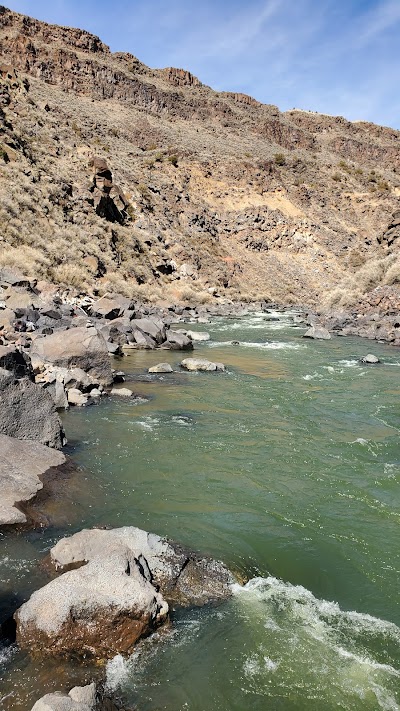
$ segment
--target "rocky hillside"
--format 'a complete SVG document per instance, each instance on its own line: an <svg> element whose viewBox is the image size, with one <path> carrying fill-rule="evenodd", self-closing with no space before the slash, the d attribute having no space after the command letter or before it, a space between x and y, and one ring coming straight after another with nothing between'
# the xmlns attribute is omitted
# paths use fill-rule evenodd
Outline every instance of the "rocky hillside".
<svg viewBox="0 0 400 711"><path fill-rule="evenodd" d="M112 291L153 301L174 300L208 302L215 294L233 299L261 298L281 302L345 307L370 301L373 309L378 292L397 305L400 276L400 171L399 132L372 124L296 110L282 113L274 106L261 104L247 95L213 91L184 69L149 69L131 54L113 53L98 38L84 31L48 25L0 7L0 176L0 266L16 268L26 274L97 294Z"/></svg>

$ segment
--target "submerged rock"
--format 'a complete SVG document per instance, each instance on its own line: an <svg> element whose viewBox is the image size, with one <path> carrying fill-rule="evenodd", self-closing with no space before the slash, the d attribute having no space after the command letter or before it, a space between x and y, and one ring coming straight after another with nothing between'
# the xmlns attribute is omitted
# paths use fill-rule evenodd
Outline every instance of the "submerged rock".
<svg viewBox="0 0 400 711"><path fill-rule="evenodd" d="M225 366L221 363L215 363L210 361L206 359L186 358L181 363L181 367L189 371L225 371Z"/></svg>
<svg viewBox="0 0 400 711"><path fill-rule="evenodd" d="M29 501L44 487L41 477L52 468L60 466L66 462L66 458L62 453L49 448L37 442L20 440L0 434L0 489L1 493L0 502L0 525L5 525L27 523L28 517L18 505Z"/></svg>

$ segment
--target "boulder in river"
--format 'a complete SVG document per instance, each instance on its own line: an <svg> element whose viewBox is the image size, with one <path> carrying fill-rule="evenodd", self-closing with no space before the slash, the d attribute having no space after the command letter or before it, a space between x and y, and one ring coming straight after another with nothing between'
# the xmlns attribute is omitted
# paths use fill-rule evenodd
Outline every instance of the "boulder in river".
<svg viewBox="0 0 400 711"><path fill-rule="evenodd" d="M31 500L43 487L42 477L51 469L63 465L66 461L65 456L60 452L33 441L23 441L4 435L0 433L0 489L1 493L0 502L0 525L6 525L26 523L28 519L20 505Z"/></svg>
<svg viewBox="0 0 400 711"><path fill-rule="evenodd" d="M153 366L148 369L148 373L169 373L173 372L173 370L172 366L168 363L160 363L154 366Z"/></svg>
<svg viewBox="0 0 400 711"><path fill-rule="evenodd" d="M381 362L379 358L372 354L367 354L367 355L361 358L360 361L361 363L366 364L376 364Z"/></svg>
<svg viewBox="0 0 400 711"><path fill-rule="evenodd" d="M128 548L122 546L106 555L98 555L85 565L65 573L34 593L26 603L21 606L15 615L17 626L17 641L20 647L28 650L35 654L57 654L107 659L119 654L130 654L138 640L155 629L168 618L168 604L147 578L142 564Z"/></svg>
<svg viewBox="0 0 400 711"><path fill-rule="evenodd" d="M331 340L331 335L327 329L321 326L314 325L306 331L302 337L306 338L325 340Z"/></svg>
<svg viewBox="0 0 400 711"><path fill-rule="evenodd" d="M174 350L193 350L193 344L192 340L188 335L184 333L179 331L175 331L171 329L167 331L166 340L163 345L164 348Z"/></svg>
<svg viewBox="0 0 400 711"><path fill-rule="evenodd" d="M210 333L206 332L187 330L188 331L183 331L192 341L197 342L204 342L210 340Z"/></svg>
<svg viewBox="0 0 400 711"><path fill-rule="evenodd" d="M201 556L167 539L135 527L124 527L110 530L93 529L81 531L70 537L61 539L51 550L51 561L57 570L66 570L97 558L113 555L115 551L129 550L147 571L146 576L162 593L169 602L183 606L202 605L208 602L222 600L230 596L230 584L234 581L232 575L223 564L210 558Z"/></svg>
<svg viewBox="0 0 400 711"><path fill-rule="evenodd" d="M129 654L140 637L147 635L168 619L169 602L180 606L198 605L226 599L231 596L231 588L234 578L222 563L196 554L154 534L132 527L110 530L84 530L60 541L51 549L50 558L57 571L66 571L36 592L15 614L17 626L17 644L35 654L62 654L109 658L117 654Z"/></svg>
<svg viewBox="0 0 400 711"><path fill-rule="evenodd" d="M185 370L192 371L225 371L225 367L224 364L210 361L206 359L197 358L187 358L182 361L181 365Z"/></svg>
<svg viewBox="0 0 400 711"><path fill-rule="evenodd" d="M56 692L47 694L35 703L31 711L93 711L96 707L96 687L94 682L84 687L75 687L67 694L60 692Z"/></svg>
<svg viewBox="0 0 400 711"><path fill-rule="evenodd" d="M76 327L64 331L59 331L51 335L41 338L36 338L31 347L31 356L37 361L41 361L69 369L74 368L81 368L101 384L107 386L113 382L110 359L106 342L102 335L94 327Z"/></svg>
<svg viewBox="0 0 400 711"><path fill-rule="evenodd" d="M131 398L133 395L133 391L128 388L114 388L110 391L110 395L112 395L124 398Z"/></svg>

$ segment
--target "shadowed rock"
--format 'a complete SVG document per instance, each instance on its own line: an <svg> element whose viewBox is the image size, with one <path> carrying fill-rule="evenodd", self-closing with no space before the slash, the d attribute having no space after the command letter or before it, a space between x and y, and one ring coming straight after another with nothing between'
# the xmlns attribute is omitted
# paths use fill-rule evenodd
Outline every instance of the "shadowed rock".
<svg viewBox="0 0 400 711"><path fill-rule="evenodd" d="M0 434L0 488L1 492L0 503L0 525L5 525L26 523L28 519L25 513L17 505L30 501L44 487L41 478L50 468L59 466L65 463L65 456L61 453L36 442L20 440Z"/></svg>
<svg viewBox="0 0 400 711"><path fill-rule="evenodd" d="M63 446L65 439L63 430L52 397L42 388L26 377L17 378L12 371L0 368L0 433L19 439L37 441L45 445L59 449Z"/></svg>

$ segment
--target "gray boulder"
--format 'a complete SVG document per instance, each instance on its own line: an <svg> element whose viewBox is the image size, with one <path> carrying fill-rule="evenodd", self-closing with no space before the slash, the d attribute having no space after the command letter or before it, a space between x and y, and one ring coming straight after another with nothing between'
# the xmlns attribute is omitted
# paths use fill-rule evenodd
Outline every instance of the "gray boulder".
<svg viewBox="0 0 400 711"><path fill-rule="evenodd" d="M131 325L134 330L138 329L144 334L149 336L159 345L165 341L166 337L166 331L164 323L159 319L155 317L151 318L144 318L132 319Z"/></svg>
<svg viewBox="0 0 400 711"><path fill-rule="evenodd" d="M0 489L1 493L0 502L0 525L6 525L26 523L28 519L26 515L18 505L30 501L43 487L42 476L52 468L64 464L66 460L63 454L36 442L20 440L0 434Z"/></svg>
<svg viewBox="0 0 400 711"><path fill-rule="evenodd" d="M34 593L30 598L15 614L17 629L17 642L21 648L30 650L34 654L48 654L79 655L103 659L111 658L117 654L128 654L132 652L137 640L154 630L168 618L168 604L147 578L142 565L128 549L123 546L107 555L98 555L80 568L65 573Z"/></svg>
<svg viewBox="0 0 400 711"><path fill-rule="evenodd" d="M169 373L173 372L173 369L169 363L160 363L154 366L153 366L148 369L148 373Z"/></svg>
<svg viewBox="0 0 400 711"><path fill-rule="evenodd" d="M379 358L372 354L367 354L367 355L361 358L361 363L368 364L376 364L381 362Z"/></svg>
<svg viewBox="0 0 400 711"><path fill-rule="evenodd" d="M75 368L80 368L101 384L107 386L112 383L112 370L106 342L102 335L93 327L78 327L63 331L59 331L46 337L36 338L31 346L31 354L34 359L70 369Z"/></svg>
<svg viewBox="0 0 400 711"><path fill-rule="evenodd" d="M129 398L133 396L133 392L128 388L114 388L110 391L110 395L112 395L122 397L129 397Z"/></svg>
<svg viewBox="0 0 400 711"><path fill-rule="evenodd" d="M88 395L75 388L71 388L67 391L67 395L68 403L71 405L79 406L83 406L87 405L89 399Z"/></svg>
<svg viewBox="0 0 400 711"><path fill-rule="evenodd" d="M33 380L33 371L30 359L25 353L19 350L14 346L0 346L0 367L13 372L18 377L27 377Z"/></svg>
<svg viewBox="0 0 400 711"><path fill-rule="evenodd" d="M210 340L210 334L207 332L202 332L198 331L198 332L190 330L186 330L186 334L192 341L197 342L204 342Z"/></svg>
<svg viewBox="0 0 400 711"><path fill-rule="evenodd" d="M98 300L93 303L90 308L90 313L94 316L100 318L113 319L118 318L122 314L124 309L122 308L121 304L118 300L111 298L107 296L103 296Z"/></svg>
<svg viewBox="0 0 400 711"><path fill-rule="evenodd" d="M181 367L189 371L225 371L225 366L221 363L215 363L210 361L206 359L186 358L181 363Z"/></svg>
<svg viewBox="0 0 400 711"><path fill-rule="evenodd" d="M175 543L135 527L124 527L110 530L93 529L81 531L68 538L61 539L51 550L51 561L57 570L65 570L98 558L113 556L115 551L128 550L141 565L147 577L170 603L186 606L193 605L202 605L208 602L226 599L231 595L230 585L234 580L231 574L222 563L187 550Z"/></svg>
<svg viewBox="0 0 400 711"><path fill-rule="evenodd" d="M35 703L31 711L94 711L96 704L96 687L94 682L86 687L75 687L70 691L68 695L61 692L55 692L44 696Z"/></svg>
<svg viewBox="0 0 400 711"><path fill-rule="evenodd" d="M305 338L317 339L326 340L331 340L331 335L327 329L321 326L314 325L306 331L303 336Z"/></svg>
<svg viewBox="0 0 400 711"><path fill-rule="evenodd" d="M33 382L27 377L17 378L12 371L0 368L0 433L19 439L36 441L54 448L60 449L65 442L64 432L51 395L38 385Z"/></svg>
<svg viewBox="0 0 400 711"><path fill-rule="evenodd" d="M193 350L193 343L191 338L183 332L181 331L168 330L166 340L163 344L163 348L174 350Z"/></svg>
<svg viewBox="0 0 400 711"><path fill-rule="evenodd" d="M141 349L152 349L156 348L157 343L149 334L145 333L139 329L135 328L133 331L129 341L130 344L135 344L135 347Z"/></svg>

